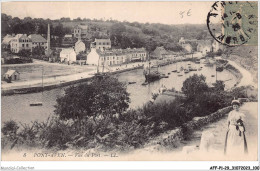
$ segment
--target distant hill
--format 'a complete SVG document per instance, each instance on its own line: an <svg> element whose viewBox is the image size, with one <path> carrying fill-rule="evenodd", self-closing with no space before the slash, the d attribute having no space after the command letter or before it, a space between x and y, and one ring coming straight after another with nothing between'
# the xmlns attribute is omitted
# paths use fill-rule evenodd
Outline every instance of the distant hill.
<svg viewBox="0 0 260 171"><path fill-rule="evenodd" d="M210 37L206 24L194 25L187 24L179 25L169 25L157 23L150 23L126 22L121 22L114 20L105 20L107 21L99 20L81 19L79 18L72 20L68 18L62 18L58 20L47 20L39 18L35 19L28 17L21 19L1 13L2 21L2 35L10 34L13 33L17 34L18 33L30 34L35 33L42 34L46 34L47 30L47 24L50 23L51 25L51 34L57 36L61 39L66 34L71 34L75 26L80 24L87 25L91 28L92 31L88 43L96 38L99 38L99 32L106 33L101 36L107 35L111 39L113 48L134 48L144 47L149 50L153 50L157 46L163 46L167 49L175 51L183 50L177 43L180 38L183 37L186 39L204 39ZM61 44L61 41L56 42Z"/></svg>

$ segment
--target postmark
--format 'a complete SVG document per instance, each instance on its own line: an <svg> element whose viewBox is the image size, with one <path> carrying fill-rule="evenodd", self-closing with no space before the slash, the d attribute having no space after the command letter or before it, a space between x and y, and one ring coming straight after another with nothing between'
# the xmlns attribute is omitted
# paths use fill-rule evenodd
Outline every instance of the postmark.
<svg viewBox="0 0 260 171"><path fill-rule="evenodd" d="M255 2L241 1L218 1L213 4L209 13L207 17L207 26L210 33L213 38L220 43L228 46L249 45L257 45L258 16L257 15L257 5L254 5Z"/></svg>

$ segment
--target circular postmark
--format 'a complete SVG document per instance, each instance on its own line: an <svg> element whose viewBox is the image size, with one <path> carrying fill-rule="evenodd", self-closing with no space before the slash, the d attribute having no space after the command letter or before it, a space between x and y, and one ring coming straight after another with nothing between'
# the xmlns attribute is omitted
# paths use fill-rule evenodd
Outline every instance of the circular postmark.
<svg viewBox="0 0 260 171"><path fill-rule="evenodd" d="M258 23L257 10L257 6L255 6L251 2L243 1L218 1L213 4L209 13L207 17L207 26L210 33L213 38L218 42L225 45L229 46L233 46L242 45L248 43L252 37L257 37L257 29Z"/></svg>

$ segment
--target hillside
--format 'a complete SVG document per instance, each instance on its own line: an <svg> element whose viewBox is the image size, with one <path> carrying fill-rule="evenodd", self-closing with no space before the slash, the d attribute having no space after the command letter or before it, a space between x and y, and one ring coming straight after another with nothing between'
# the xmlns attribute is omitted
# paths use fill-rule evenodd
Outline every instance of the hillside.
<svg viewBox="0 0 260 171"><path fill-rule="evenodd" d="M155 49L156 46L163 46L167 49L175 51L181 51L182 49L177 43L181 36L187 39L204 39L209 36L209 34L206 25L188 25L190 24L182 25L168 25L157 23L144 23L132 22L132 23L125 21L126 22L121 22L114 20L105 20L107 21L99 20L81 19L79 18L72 20L68 18L62 18L59 20L53 20L38 18L32 18L28 17L21 19L16 17L8 16L2 13L2 35L10 34L14 33L15 34L19 33L30 34L35 33L42 34L46 34L47 30L47 24L50 23L51 35L58 36L60 40L56 43L61 43L61 39L63 38L65 34L71 34L75 26L79 24L88 25L91 31L89 36L89 40L86 40L87 45L96 38L110 37L112 44L113 48L134 48L145 47L148 51Z"/></svg>
<svg viewBox="0 0 260 171"><path fill-rule="evenodd" d="M251 72L254 78L254 82L258 83L257 82L258 78L258 46L253 46L241 45L243 46L230 47L226 48L224 57L234 61L242 66L246 69Z"/></svg>

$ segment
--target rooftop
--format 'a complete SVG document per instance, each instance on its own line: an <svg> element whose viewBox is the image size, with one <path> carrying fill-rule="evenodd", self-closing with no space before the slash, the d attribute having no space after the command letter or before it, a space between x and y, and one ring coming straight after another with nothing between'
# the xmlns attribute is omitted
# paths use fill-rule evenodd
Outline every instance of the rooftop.
<svg viewBox="0 0 260 171"><path fill-rule="evenodd" d="M95 42L111 42L111 40L109 39L99 39L95 38Z"/></svg>
<svg viewBox="0 0 260 171"><path fill-rule="evenodd" d="M45 38L38 34L32 34L28 36L32 41L33 42L39 42L46 43L47 41Z"/></svg>
<svg viewBox="0 0 260 171"><path fill-rule="evenodd" d="M14 74L16 71L14 70L9 70L4 74L10 76ZM17 71L17 73L18 73L18 72Z"/></svg>
<svg viewBox="0 0 260 171"><path fill-rule="evenodd" d="M146 52L145 48L136 48L132 49L128 48L126 49L115 49L102 51L98 49L97 48L97 53L102 56L116 56L129 54L134 53L144 53Z"/></svg>
<svg viewBox="0 0 260 171"><path fill-rule="evenodd" d="M59 53L67 54L71 54L69 53L75 52L73 48L65 48L67 49L61 49L63 50Z"/></svg>

